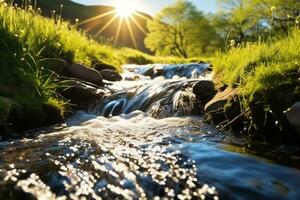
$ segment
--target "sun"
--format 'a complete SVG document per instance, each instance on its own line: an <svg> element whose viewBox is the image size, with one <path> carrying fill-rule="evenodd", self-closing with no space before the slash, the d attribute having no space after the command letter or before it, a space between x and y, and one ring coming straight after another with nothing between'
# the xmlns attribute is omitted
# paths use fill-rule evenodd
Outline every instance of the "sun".
<svg viewBox="0 0 300 200"><path fill-rule="evenodd" d="M142 27L138 19L150 20L150 19L137 11L140 10L144 10L145 6L141 2L141 0L111 0L112 4L115 8L108 11L79 22L78 25L97 24L97 21L105 17L108 18L106 23L100 27L94 35L96 38L102 34L106 30L110 27L115 26L113 25L117 20L117 28L115 31L115 37L113 38L115 46L117 45L119 40L120 34L122 34L123 30L127 30L129 34L135 49L139 48L138 47L136 41L134 28L136 28L146 35L147 31ZM94 26L96 25L91 25Z"/></svg>
<svg viewBox="0 0 300 200"><path fill-rule="evenodd" d="M117 1L115 4L115 9L116 15L122 18L127 18L131 16L132 16L132 15L135 11L134 6L132 6L132 5L128 0L125 4L125 1Z"/></svg>

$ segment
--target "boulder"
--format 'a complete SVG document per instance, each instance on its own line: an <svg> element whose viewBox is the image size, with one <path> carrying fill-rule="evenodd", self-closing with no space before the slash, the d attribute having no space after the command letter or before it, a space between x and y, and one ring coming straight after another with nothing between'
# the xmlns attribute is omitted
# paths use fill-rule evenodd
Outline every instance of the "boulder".
<svg viewBox="0 0 300 200"><path fill-rule="evenodd" d="M65 90L60 92L62 96L71 101L69 102L77 107L82 109L86 109L93 101L94 100L103 96L106 93L102 90L98 89L94 87L83 83L79 81L69 81L69 88Z"/></svg>
<svg viewBox="0 0 300 200"><path fill-rule="evenodd" d="M200 81L196 83L193 87L193 92L196 96L197 100L199 100L202 105L204 105L212 99L216 94L216 90L214 84L211 80L200 80Z"/></svg>
<svg viewBox="0 0 300 200"><path fill-rule="evenodd" d="M216 111L223 110L226 103L232 99L235 95L237 90L236 89L228 88L223 91L216 94L205 106L205 112L208 113L214 112Z"/></svg>
<svg viewBox="0 0 300 200"><path fill-rule="evenodd" d="M18 90L18 86L17 86L13 84L0 84L0 95L11 98L15 96L17 94Z"/></svg>
<svg viewBox="0 0 300 200"><path fill-rule="evenodd" d="M144 67L146 68L142 69L141 74L145 76L154 77L154 68L152 67Z"/></svg>
<svg viewBox="0 0 300 200"><path fill-rule="evenodd" d="M235 98L237 89L228 88L223 91L216 94L211 101L210 101L206 104L204 109L214 123L219 125L221 123L233 119L240 114L240 108L238 102L239 101Z"/></svg>
<svg viewBox="0 0 300 200"><path fill-rule="evenodd" d="M286 115L289 122L294 128L297 132L300 137L300 101L298 102L297 102L287 111Z"/></svg>
<svg viewBox="0 0 300 200"><path fill-rule="evenodd" d="M7 120L9 115L11 111L11 109L14 103L14 101L8 98L0 96L0 127L6 126Z"/></svg>
<svg viewBox="0 0 300 200"><path fill-rule="evenodd" d="M69 63L65 60L60 58L57 58L53 59L49 60L49 61L51 65L52 66L49 66L50 69L59 74L65 73L63 72L66 71L67 67L68 69Z"/></svg>
<svg viewBox="0 0 300 200"><path fill-rule="evenodd" d="M4 97L0 97L0 136L6 138L10 138L22 136L19 134L15 134L14 131L20 132L31 129L38 128L43 126L47 126L63 122L64 120L62 114L58 108L53 105L47 104L49 103L42 104L35 106L30 106L16 102L8 98Z"/></svg>
<svg viewBox="0 0 300 200"><path fill-rule="evenodd" d="M64 122L64 118L62 113L61 113L60 109L59 109L55 106L48 103L44 103L46 104L43 104L42 108L44 112L46 115L46 123L47 125L50 124L62 123Z"/></svg>
<svg viewBox="0 0 300 200"><path fill-rule="evenodd" d="M71 64L73 65L68 66L67 70L72 77L77 78L84 81L96 84L97 85L101 85L103 84L103 80L102 76L98 71L87 67L83 65L76 63Z"/></svg>
<svg viewBox="0 0 300 200"><path fill-rule="evenodd" d="M103 79L110 81L120 81L122 80L122 76L117 73L116 71L108 69L107 69L100 71L101 75L102 75Z"/></svg>
<svg viewBox="0 0 300 200"><path fill-rule="evenodd" d="M94 69L98 71L101 71L107 69L114 70L117 68L114 66L109 64L103 63L97 63L94 65Z"/></svg>

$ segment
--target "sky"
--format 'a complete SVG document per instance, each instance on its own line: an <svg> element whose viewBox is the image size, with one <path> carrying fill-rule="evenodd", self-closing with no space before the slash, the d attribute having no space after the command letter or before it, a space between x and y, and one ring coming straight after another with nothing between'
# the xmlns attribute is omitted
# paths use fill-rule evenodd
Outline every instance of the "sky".
<svg viewBox="0 0 300 200"><path fill-rule="evenodd" d="M137 10L145 12L152 15L156 14L156 13L164 7L171 4L175 2L177 0L72 0L74 1L82 4L91 5L109 5L113 6L118 2L122 2L127 3L125 4L131 3L133 7ZM216 0L188 0L191 2L195 5L196 5L198 9L203 11L206 12L216 12L217 10Z"/></svg>

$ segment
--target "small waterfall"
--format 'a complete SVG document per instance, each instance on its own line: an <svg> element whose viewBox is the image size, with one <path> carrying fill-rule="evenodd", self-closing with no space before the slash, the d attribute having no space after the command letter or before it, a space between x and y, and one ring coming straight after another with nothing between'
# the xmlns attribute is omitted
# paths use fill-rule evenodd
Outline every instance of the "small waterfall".
<svg viewBox="0 0 300 200"><path fill-rule="evenodd" d="M205 64L167 65L155 64L157 65L148 65L142 66L130 65L124 66L125 71L124 76L124 80L135 80L133 81L124 81L116 83L111 87L118 92L113 94L104 96L104 98L90 109L94 114L107 117L116 116L122 114L128 114L137 110L145 112L149 115L156 118L162 118L174 116L184 116L193 114L197 111L196 98L192 91L193 86L199 79L209 65ZM135 77L131 79L128 77Z"/></svg>
<svg viewBox="0 0 300 200"><path fill-rule="evenodd" d="M169 65L161 64L152 64L140 66L138 65L125 65L124 68L126 71L125 75L129 76L124 78L130 80L130 76L130 75L136 78L144 78L149 79L149 78L154 79L158 77L164 77L164 79L171 79L183 77L190 79L193 78L198 78L202 76L204 72L208 69L210 65L208 64L196 64L194 63L190 64L167 64ZM137 75L140 75L140 77L137 77Z"/></svg>

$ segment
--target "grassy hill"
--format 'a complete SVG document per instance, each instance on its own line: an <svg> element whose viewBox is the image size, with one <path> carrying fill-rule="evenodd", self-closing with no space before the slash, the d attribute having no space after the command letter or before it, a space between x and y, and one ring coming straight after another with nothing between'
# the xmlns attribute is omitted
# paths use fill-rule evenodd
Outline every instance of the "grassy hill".
<svg viewBox="0 0 300 200"><path fill-rule="evenodd" d="M115 48L109 45L97 42L89 37L83 32L77 30L76 26L61 20L57 17L46 18L42 16L36 11L30 8L24 11L20 7L10 6L4 2L0 2L0 53L1 57L0 62L0 132L3 132L3 127L11 126L11 121L14 128L17 125L21 130L44 126L49 124L55 117L49 115L49 106L54 113L60 112L62 115L68 105L68 100L61 97L57 92L60 89L65 87L65 83L60 81L58 76L55 72L61 69L62 64L58 59L62 59L70 63L76 62L81 63L89 67L94 67L96 64L109 65L118 72L122 71L121 65L128 63L144 64L151 63L180 63L189 61L180 58L156 57L128 48Z"/></svg>
<svg viewBox="0 0 300 200"><path fill-rule="evenodd" d="M79 23L85 20L114 10L114 8L110 6L87 6L79 4L69 0L37 0L37 8L42 8L42 15L52 17L53 15L61 15L64 20L68 20L75 25L75 20L79 18ZM100 36L95 36L98 31L114 16L113 12L112 14L106 16L95 20L80 26L79 27L95 37L95 39L99 41L114 40L119 21L118 17ZM137 49L145 52L150 53L149 49L144 46L145 33L139 29L135 23L130 19L129 19L132 29L137 45ZM120 34L117 42L117 46L124 46L134 48L134 43L133 43L127 26L125 22L122 25L122 34ZM139 12L140 16L135 14L134 17L140 26L145 30L147 30L146 26L147 20L152 17L144 13ZM24 1L20 0L14 0L13 2L18 4L20 6L24 6ZM55 14L53 12L55 9ZM63 5L63 7L60 6Z"/></svg>

